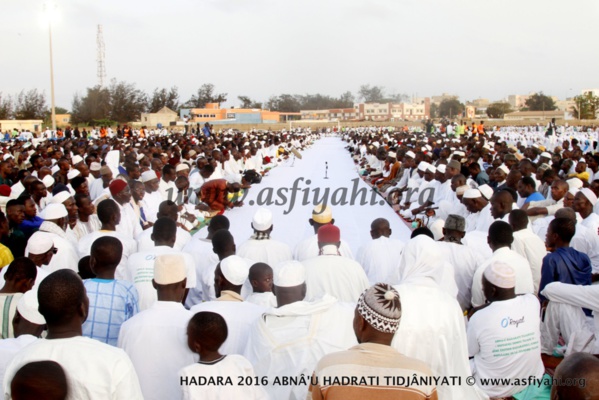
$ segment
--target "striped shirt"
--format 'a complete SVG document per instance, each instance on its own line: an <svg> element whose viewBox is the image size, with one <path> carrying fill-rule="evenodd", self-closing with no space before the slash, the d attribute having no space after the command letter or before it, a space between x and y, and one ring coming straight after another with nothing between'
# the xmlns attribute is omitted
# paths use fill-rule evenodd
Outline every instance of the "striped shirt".
<svg viewBox="0 0 599 400"><path fill-rule="evenodd" d="M14 333L12 321L16 313L17 305L19 301L23 294L21 293L14 293L10 294L4 293L0 293L0 318L1 338L4 339L10 338L14 338Z"/></svg>
<svg viewBox="0 0 599 400"><path fill-rule="evenodd" d="M136 289L132 283L125 281L94 278L83 281L86 289L89 300L89 311L87 319L83 325L83 336L89 337L117 347L117 343L121 325L139 311L138 302L138 294Z"/></svg>
<svg viewBox="0 0 599 400"><path fill-rule="evenodd" d="M362 343L346 351L329 354L321 359L315 370L310 391L313 400L321 399L332 400L387 400L396 399L411 400L438 399L435 385L414 385L404 386L402 377L407 381L411 382L416 378L425 380L433 375L430 368L420 361L403 355L390 346L372 343Z"/></svg>

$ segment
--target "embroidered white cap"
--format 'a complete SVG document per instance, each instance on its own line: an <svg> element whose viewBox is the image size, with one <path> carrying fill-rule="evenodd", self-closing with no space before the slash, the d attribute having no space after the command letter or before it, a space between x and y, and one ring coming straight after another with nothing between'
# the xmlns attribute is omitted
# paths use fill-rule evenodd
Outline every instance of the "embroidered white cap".
<svg viewBox="0 0 599 400"><path fill-rule="evenodd" d="M514 288L516 283L516 277L514 269L509 265L503 262L499 261L495 261L490 264L485 270L483 274L486 279L492 284L498 287L506 289Z"/></svg>
<svg viewBox="0 0 599 400"><path fill-rule="evenodd" d="M232 255L220 261L220 268L222 273L226 280L232 284L237 286L242 285L247 280L249 273L249 267L246 261L241 257L235 255Z"/></svg>
<svg viewBox="0 0 599 400"><path fill-rule="evenodd" d="M183 256L179 254L164 254L156 256L154 263L154 281L160 285L167 285L177 283L183 281L186 277L186 269L185 260Z"/></svg>
<svg viewBox="0 0 599 400"><path fill-rule="evenodd" d="M46 323L45 319L41 313L39 313L39 305L37 297L37 289L35 288L24 293L17 303L17 310L22 317L28 321L34 324L39 325L45 325Z"/></svg>
<svg viewBox="0 0 599 400"><path fill-rule="evenodd" d="M271 211L265 208L261 208L256 211L253 217L252 222L252 226L254 230L259 231L265 231L272 227L273 221L273 217Z"/></svg>

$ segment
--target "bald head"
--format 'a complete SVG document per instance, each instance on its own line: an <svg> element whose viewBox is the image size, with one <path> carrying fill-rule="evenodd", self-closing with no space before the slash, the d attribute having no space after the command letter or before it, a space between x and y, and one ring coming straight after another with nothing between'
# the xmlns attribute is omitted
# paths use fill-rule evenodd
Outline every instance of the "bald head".
<svg viewBox="0 0 599 400"><path fill-rule="evenodd" d="M392 232L391 232L389 221L383 218L379 218L374 220L371 224L371 230L370 232L372 239L377 239L383 236L389 238Z"/></svg>
<svg viewBox="0 0 599 400"><path fill-rule="evenodd" d="M509 222L515 232L522 230L527 228L529 220L526 211L520 209L516 209L511 211L509 215Z"/></svg>
<svg viewBox="0 0 599 400"><path fill-rule="evenodd" d="M576 223L577 220L576 213L572 208L568 207L564 207L558 210L557 210L555 214L555 218L563 218L568 219Z"/></svg>
<svg viewBox="0 0 599 400"><path fill-rule="evenodd" d="M491 201L491 213L494 218L499 219L504 217L504 216L512 211L512 206L513 200L512 196L508 191L500 190L492 196Z"/></svg>
<svg viewBox="0 0 599 400"><path fill-rule="evenodd" d="M592 399L596 398L596 388L599 383L599 360L591 354L585 353L573 353L561 362L555 371L554 380L555 383L551 391L551 398L559 400L586 399ZM560 386L556 384L560 382L566 382L566 380L574 384L569 386L563 385Z"/></svg>

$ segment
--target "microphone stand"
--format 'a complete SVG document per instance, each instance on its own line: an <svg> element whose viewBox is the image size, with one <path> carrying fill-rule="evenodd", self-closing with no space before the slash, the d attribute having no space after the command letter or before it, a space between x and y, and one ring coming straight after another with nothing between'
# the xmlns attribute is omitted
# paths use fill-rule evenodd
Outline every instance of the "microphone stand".
<svg viewBox="0 0 599 400"><path fill-rule="evenodd" d="M323 179L329 179L328 176L328 162L325 162L325 178Z"/></svg>

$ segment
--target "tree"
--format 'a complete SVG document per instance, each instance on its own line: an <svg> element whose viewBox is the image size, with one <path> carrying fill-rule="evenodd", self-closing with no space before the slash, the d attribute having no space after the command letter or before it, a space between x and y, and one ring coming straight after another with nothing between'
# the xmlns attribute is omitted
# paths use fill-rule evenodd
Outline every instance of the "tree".
<svg viewBox="0 0 599 400"><path fill-rule="evenodd" d="M178 89L175 85L168 90L166 88L158 89L160 88L155 88L149 101L147 108L148 112L153 113L157 112L164 107L167 107L172 110L177 111L179 107L179 98Z"/></svg>
<svg viewBox="0 0 599 400"><path fill-rule="evenodd" d="M371 86L369 84L365 85L362 85L359 90L359 96L364 102L368 103L372 103L381 102L384 98L384 88L381 86Z"/></svg>
<svg viewBox="0 0 599 400"><path fill-rule="evenodd" d="M185 107L194 108L204 108L207 103L223 103L227 101L227 93L215 94L214 91L214 84L203 84L197 91L197 93L191 96L191 97L184 105Z"/></svg>
<svg viewBox="0 0 599 400"><path fill-rule="evenodd" d="M74 124L85 123L93 123L93 121L101 120L109 118L111 111L111 94L109 90L104 87L97 86L92 88L88 88L85 96L81 97L77 94L75 94L72 105L71 119Z"/></svg>
<svg viewBox="0 0 599 400"><path fill-rule="evenodd" d="M448 117L452 118L464 112L465 108L464 104L460 103L457 98L454 97L452 98L442 100L438 107L438 116L443 118L444 117Z"/></svg>
<svg viewBox="0 0 599 400"><path fill-rule="evenodd" d="M147 96L141 89L136 89L134 84L123 82L118 82L114 79L109 87L111 106L110 119L119 122L126 122L139 120L141 116L141 113L145 112L147 104Z"/></svg>
<svg viewBox="0 0 599 400"><path fill-rule="evenodd" d="M554 111L557 107L554 102L552 98L543 94L543 92L532 94L525 102L526 107L531 111Z"/></svg>
<svg viewBox="0 0 599 400"><path fill-rule="evenodd" d="M55 107L55 114L69 114L68 110L64 108L60 107Z"/></svg>
<svg viewBox="0 0 599 400"><path fill-rule="evenodd" d="M572 113L573 117L579 119L596 119L599 111L599 97L593 95L592 92L588 92L585 94L574 97L575 104L573 108Z"/></svg>
<svg viewBox="0 0 599 400"><path fill-rule="evenodd" d="M253 101L250 97L246 96L238 96L238 100L239 99L241 103L240 108L249 109L261 109L262 107L262 103L260 102Z"/></svg>
<svg viewBox="0 0 599 400"><path fill-rule="evenodd" d="M339 99L341 106L340 108L353 108L355 99L354 95L349 91L347 91L342 94L341 95Z"/></svg>
<svg viewBox="0 0 599 400"><path fill-rule="evenodd" d="M13 114L13 105L11 96L7 95L5 96L1 91L0 93L0 120L4 120L12 118Z"/></svg>
<svg viewBox="0 0 599 400"><path fill-rule="evenodd" d="M287 112L298 112L302 109L301 96L287 94L283 94L279 96L271 96L266 104L266 108L274 111Z"/></svg>
<svg viewBox="0 0 599 400"><path fill-rule="evenodd" d="M16 98L14 108L14 115L15 119L21 119L25 120L32 119L44 119L48 113L48 109L46 103L45 94L37 91L37 89L33 89L26 92L24 90L19 93Z"/></svg>
<svg viewBox="0 0 599 400"><path fill-rule="evenodd" d="M511 106L509 103L505 102L496 102L491 104L487 107L487 108L486 112L489 118L503 118L506 113L512 112Z"/></svg>

